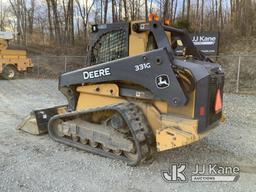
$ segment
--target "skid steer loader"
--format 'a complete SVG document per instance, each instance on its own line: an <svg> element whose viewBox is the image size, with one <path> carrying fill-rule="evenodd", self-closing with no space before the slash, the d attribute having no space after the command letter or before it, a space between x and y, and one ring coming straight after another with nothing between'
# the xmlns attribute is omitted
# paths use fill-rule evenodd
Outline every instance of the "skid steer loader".
<svg viewBox="0 0 256 192"><path fill-rule="evenodd" d="M50 137L58 142L106 157L122 160L131 165L136 165L145 160L155 151L162 151L187 145L200 139L221 122L222 116L222 103L224 80L224 74L219 64L214 63L195 48L187 32L164 24L156 19L148 22L142 21L127 23L117 23L92 26L92 36L90 48L90 66L61 74L59 78L59 89L67 99L68 105L33 111L21 124L18 128L33 134L40 134L48 132ZM176 56L177 41L184 46L183 56Z"/></svg>

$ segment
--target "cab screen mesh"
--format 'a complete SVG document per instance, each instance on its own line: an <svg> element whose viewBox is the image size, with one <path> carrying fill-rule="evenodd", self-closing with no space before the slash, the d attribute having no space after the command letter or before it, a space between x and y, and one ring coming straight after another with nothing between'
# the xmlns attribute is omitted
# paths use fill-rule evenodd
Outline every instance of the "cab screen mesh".
<svg viewBox="0 0 256 192"><path fill-rule="evenodd" d="M92 48L91 53L91 62L90 60L91 65L107 62L128 56L127 53L128 46L126 40L126 32L123 30L117 30L119 31L115 31L109 32L101 36L97 42L96 42Z"/></svg>

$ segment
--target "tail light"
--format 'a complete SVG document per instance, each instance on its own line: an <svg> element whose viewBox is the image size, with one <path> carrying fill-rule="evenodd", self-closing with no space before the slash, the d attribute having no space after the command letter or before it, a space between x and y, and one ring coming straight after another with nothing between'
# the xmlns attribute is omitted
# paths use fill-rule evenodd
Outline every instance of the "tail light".
<svg viewBox="0 0 256 192"><path fill-rule="evenodd" d="M215 102L215 112L218 113L222 110L222 101L220 89L217 89L216 97Z"/></svg>
<svg viewBox="0 0 256 192"><path fill-rule="evenodd" d="M199 110L200 117L201 116L205 116L205 107L203 106L201 106Z"/></svg>

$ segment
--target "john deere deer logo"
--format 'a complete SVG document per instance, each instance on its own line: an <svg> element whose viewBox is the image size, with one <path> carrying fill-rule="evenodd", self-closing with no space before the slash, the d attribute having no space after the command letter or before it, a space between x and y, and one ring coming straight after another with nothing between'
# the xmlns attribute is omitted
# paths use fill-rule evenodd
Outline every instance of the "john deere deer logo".
<svg viewBox="0 0 256 192"><path fill-rule="evenodd" d="M162 89L169 87L170 83L170 81L168 75L164 74L160 74L162 75L157 76L155 80L157 88Z"/></svg>

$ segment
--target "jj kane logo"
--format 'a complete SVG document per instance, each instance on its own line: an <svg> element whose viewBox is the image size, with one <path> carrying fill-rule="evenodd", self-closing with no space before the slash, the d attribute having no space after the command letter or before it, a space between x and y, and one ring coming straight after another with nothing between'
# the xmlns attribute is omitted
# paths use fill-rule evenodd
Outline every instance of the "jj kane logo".
<svg viewBox="0 0 256 192"><path fill-rule="evenodd" d="M169 170L163 170L161 173L163 179L167 182L186 182L187 180L186 173L185 175L185 170L187 165L185 163L182 163L178 164L172 164Z"/></svg>
<svg viewBox="0 0 256 192"><path fill-rule="evenodd" d="M158 76L155 78L155 81L157 88L162 89L169 87L170 83L170 81L168 75L164 74L162 74Z"/></svg>
<svg viewBox="0 0 256 192"><path fill-rule="evenodd" d="M192 40L195 46L196 45L214 45L216 42L216 37L211 37L201 36L197 35L199 36L193 36Z"/></svg>
<svg viewBox="0 0 256 192"><path fill-rule="evenodd" d="M164 181L169 182L187 182L189 178L191 182L235 182L240 178L239 174L240 170L239 167L235 166L234 167L230 166L220 166L216 164L207 164L209 165L204 164L200 165L201 164L196 164L194 170L190 173L192 174L188 174L189 172L187 169L187 164L185 163L178 163L174 164L171 164L170 169L161 171L161 175Z"/></svg>

